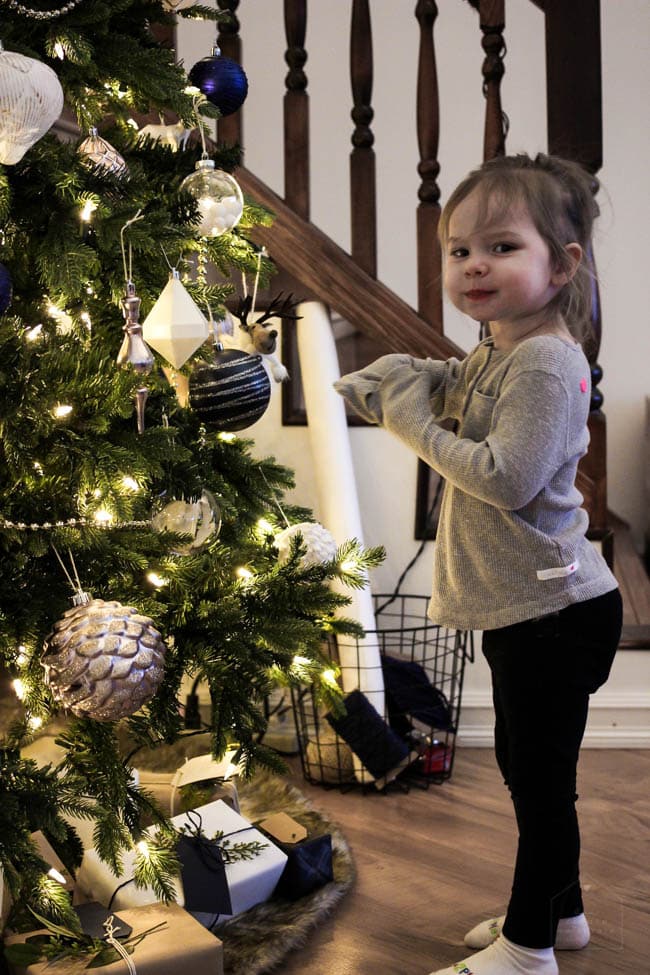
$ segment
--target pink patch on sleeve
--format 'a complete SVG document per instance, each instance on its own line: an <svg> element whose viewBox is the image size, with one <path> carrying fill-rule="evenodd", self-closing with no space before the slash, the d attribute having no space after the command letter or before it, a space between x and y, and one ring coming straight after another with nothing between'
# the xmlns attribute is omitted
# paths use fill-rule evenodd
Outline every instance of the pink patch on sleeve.
<svg viewBox="0 0 650 975"><path fill-rule="evenodd" d="M586 393L587 389L587 381L584 377L580 381L580 389L582 393Z"/></svg>

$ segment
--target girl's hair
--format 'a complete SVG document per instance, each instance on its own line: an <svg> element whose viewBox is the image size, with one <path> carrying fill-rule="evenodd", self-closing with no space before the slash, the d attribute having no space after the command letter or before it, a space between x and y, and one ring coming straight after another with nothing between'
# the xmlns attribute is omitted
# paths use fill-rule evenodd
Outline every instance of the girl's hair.
<svg viewBox="0 0 650 975"><path fill-rule="evenodd" d="M575 273L550 303L549 308L556 310L562 315L574 337L583 342L589 337L593 309L596 304L596 282L592 256L592 228L599 209L594 197L599 182L577 163L540 153L534 159L526 154L496 157L470 173L453 192L442 210L438 232L444 248L448 235L450 218L456 207L476 189L480 194L479 225L488 219L492 220L518 203L525 206L538 232L548 245L553 266L570 273L574 270L574 263L564 248L568 243L577 242L583 250L583 257Z"/></svg>

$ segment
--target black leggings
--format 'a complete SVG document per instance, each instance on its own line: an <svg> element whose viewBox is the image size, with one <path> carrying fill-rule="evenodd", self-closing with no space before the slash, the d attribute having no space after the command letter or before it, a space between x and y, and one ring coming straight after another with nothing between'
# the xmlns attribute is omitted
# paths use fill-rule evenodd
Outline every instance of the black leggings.
<svg viewBox="0 0 650 975"><path fill-rule="evenodd" d="M494 707L496 712L495 747L497 761L512 798L519 831L519 842L511 897L503 931L508 940L530 948L546 948L554 945L558 919L579 915L583 910L579 878L580 839L575 805L577 762L587 718L589 696L606 681L619 643L622 620L622 602L618 589L602 596L571 605L557 613L483 633L483 651L492 673Z"/></svg>

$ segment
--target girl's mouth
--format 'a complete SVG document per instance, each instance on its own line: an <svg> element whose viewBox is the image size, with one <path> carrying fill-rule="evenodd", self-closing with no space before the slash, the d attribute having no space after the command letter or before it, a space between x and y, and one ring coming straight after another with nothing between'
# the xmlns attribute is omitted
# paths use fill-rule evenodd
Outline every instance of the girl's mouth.
<svg viewBox="0 0 650 975"><path fill-rule="evenodd" d="M495 291L486 290L474 289L465 293L465 297L472 301L476 301L483 300L492 295Z"/></svg>

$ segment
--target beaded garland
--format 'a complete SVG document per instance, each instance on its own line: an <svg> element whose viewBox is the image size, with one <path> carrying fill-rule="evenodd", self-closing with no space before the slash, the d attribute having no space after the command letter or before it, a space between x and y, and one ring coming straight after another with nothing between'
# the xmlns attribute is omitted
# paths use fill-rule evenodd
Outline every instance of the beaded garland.
<svg viewBox="0 0 650 975"><path fill-rule="evenodd" d="M150 527L151 521L100 522L94 519L74 518L64 521L37 523L28 524L23 522L15 522L0 516L0 529L9 529L19 531L35 531L71 527L91 527L105 530L109 529L138 528Z"/></svg>
<svg viewBox="0 0 650 975"><path fill-rule="evenodd" d="M71 0L59 9L48 11L37 10L27 7L15 0L4 0L5 5L19 14L37 20L51 20L69 13L83 1L81 0Z"/></svg>

